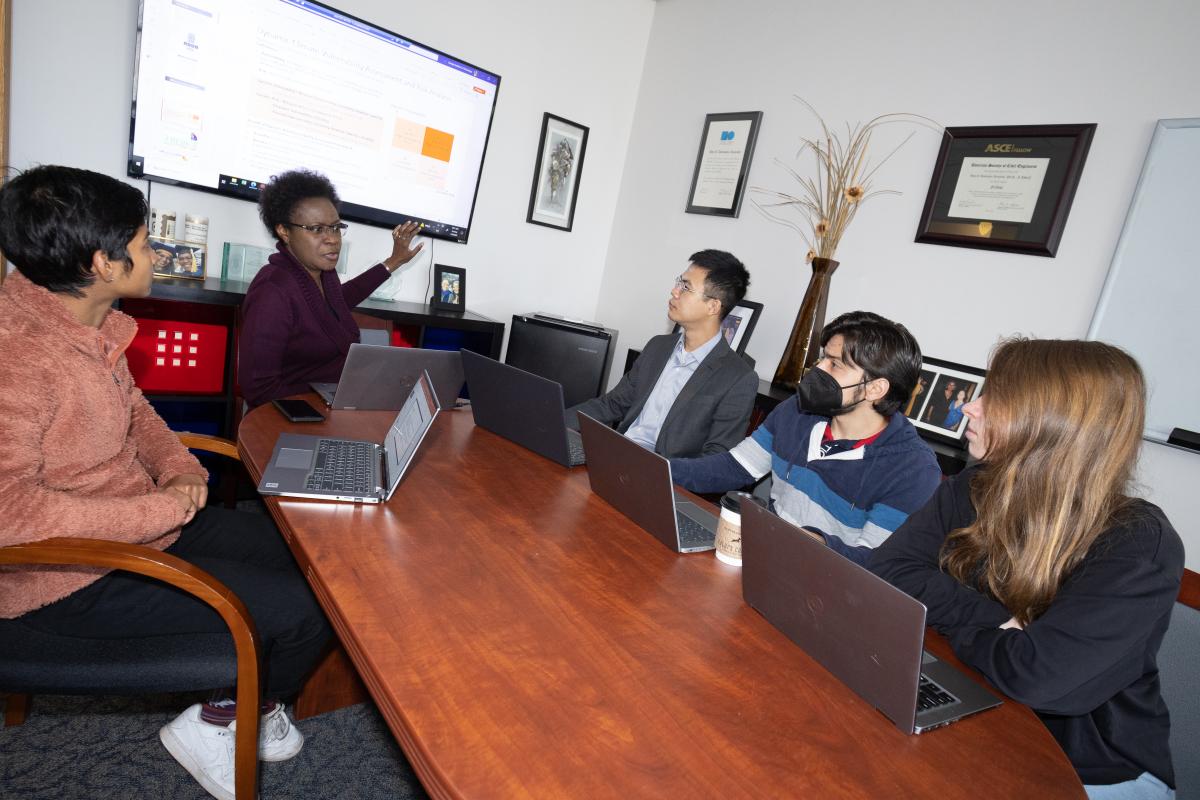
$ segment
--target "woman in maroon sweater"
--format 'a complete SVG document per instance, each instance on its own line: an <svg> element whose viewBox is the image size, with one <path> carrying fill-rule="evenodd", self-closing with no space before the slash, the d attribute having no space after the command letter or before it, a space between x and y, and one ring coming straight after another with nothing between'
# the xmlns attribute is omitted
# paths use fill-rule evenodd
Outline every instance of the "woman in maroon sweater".
<svg viewBox="0 0 1200 800"><path fill-rule="evenodd" d="M65 536L136 543L172 554L212 574L246 604L259 634L267 697L282 698L295 694L323 651L332 631L281 536L266 515L207 507L206 473L134 385L125 355L137 329L134 319L112 308L114 301L148 296L153 272L144 198L136 189L106 175L59 166L40 166L11 179L0 190L0 248L17 269L0 288L0 400L0 546ZM65 637L123 640L171 635L228 633L222 618L205 603L170 586L125 572L63 566L0 569L0 618L19 618L23 626ZM164 746L213 797L233 799L233 702L223 693L208 703L193 705L159 732ZM261 725L260 758L276 761L296 756L305 740L278 702L268 705Z"/></svg>
<svg viewBox="0 0 1200 800"><path fill-rule="evenodd" d="M275 238L278 250L252 281L242 306L243 323L240 336L238 377L243 397L252 408L271 400L309 391L309 382L338 382L350 345L359 341L359 330L350 311L387 280L394 270L411 260L424 246L411 244L421 226L410 221L392 230L393 248L389 257L343 285L336 272L346 226L338 214L339 199L333 184L323 175L301 169L280 174L261 191L259 211L263 223Z"/></svg>

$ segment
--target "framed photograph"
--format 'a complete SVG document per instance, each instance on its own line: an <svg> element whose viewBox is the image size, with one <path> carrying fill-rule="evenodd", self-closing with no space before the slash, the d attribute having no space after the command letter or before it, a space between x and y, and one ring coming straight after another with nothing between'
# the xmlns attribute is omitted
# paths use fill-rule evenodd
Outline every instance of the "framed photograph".
<svg viewBox="0 0 1200 800"><path fill-rule="evenodd" d="M589 128L545 112L543 119L526 222L570 231L572 227Z"/></svg>
<svg viewBox="0 0 1200 800"><path fill-rule="evenodd" d="M687 213L732 217L739 216L747 178L763 113L747 112L708 114L705 119L686 209Z"/></svg>
<svg viewBox="0 0 1200 800"><path fill-rule="evenodd" d="M971 127L946 128L915 241L920 242L1055 257L1095 129L1095 124L1066 125Z"/></svg>
<svg viewBox="0 0 1200 800"><path fill-rule="evenodd" d="M437 309L455 311L465 311L466 273L465 268L436 264L434 268L434 292L430 299L430 306Z"/></svg>
<svg viewBox="0 0 1200 800"><path fill-rule="evenodd" d="M152 236L149 239L152 252L154 276L166 278L184 278L203 281L206 276L206 245L198 243Z"/></svg>
<svg viewBox="0 0 1200 800"><path fill-rule="evenodd" d="M961 408L979 396L986 378L985 370L928 357L923 360L917 384L903 410L905 415L924 437L965 448L967 442L962 438L967 424Z"/></svg>
<svg viewBox="0 0 1200 800"><path fill-rule="evenodd" d="M730 347L735 353L743 354L762 310L763 306L759 303L742 299L735 305L721 323L721 331Z"/></svg>
<svg viewBox="0 0 1200 800"><path fill-rule="evenodd" d="M743 299L737 303L721 323L720 329L727 343L736 354L743 354L762 310L763 304ZM673 333L680 331L680 327L677 322L672 329Z"/></svg>

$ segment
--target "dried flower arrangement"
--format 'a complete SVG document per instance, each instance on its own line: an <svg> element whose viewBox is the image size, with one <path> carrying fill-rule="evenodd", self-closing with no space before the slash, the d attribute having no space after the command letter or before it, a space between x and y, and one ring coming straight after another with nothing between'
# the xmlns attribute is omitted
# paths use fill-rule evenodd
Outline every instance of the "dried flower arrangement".
<svg viewBox="0 0 1200 800"><path fill-rule="evenodd" d="M818 140L802 137L797 160L808 150L814 155L816 166L816 177L807 177L780 160L776 160L800 185L802 191L798 197L784 192L756 187L751 192L767 199L753 201L766 216L798 231L808 245L807 263L817 257L832 259L842 237L861 205L873 197L886 194L901 194L896 190L872 188L875 172L913 136L911 132L879 162L871 166L867 157L872 134L882 125L904 122L940 130L941 126L926 117L908 113L888 113L851 127L847 122L844 138L840 132L832 132L818 112L805 99L795 96L796 100L805 106L820 122L823 134ZM797 210L803 222L798 223L780 211Z"/></svg>

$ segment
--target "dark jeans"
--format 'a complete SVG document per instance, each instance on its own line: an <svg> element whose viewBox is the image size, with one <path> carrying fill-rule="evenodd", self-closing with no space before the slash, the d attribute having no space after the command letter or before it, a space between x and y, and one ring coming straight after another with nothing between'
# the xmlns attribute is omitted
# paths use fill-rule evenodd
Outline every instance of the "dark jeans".
<svg viewBox="0 0 1200 800"><path fill-rule="evenodd" d="M265 697L286 698L298 692L304 680L322 654L332 631L285 543L269 517L210 506L200 511L166 551L208 572L235 593L247 607L258 630L263 660ZM114 571L76 593L23 616L23 621L43 631L66 636L123 639L172 634L227 632L228 628L215 609L173 586L133 573Z"/></svg>

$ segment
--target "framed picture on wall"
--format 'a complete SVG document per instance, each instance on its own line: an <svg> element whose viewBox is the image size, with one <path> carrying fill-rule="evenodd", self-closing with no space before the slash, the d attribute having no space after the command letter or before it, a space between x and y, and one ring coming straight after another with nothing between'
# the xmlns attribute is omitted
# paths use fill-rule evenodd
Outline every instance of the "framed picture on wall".
<svg viewBox="0 0 1200 800"><path fill-rule="evenodd" d="M151 236L149 238L152 254L153 273L156 277L169 278L184 278L203 281L206 276L206 245L199 243Z"/></svg>
<svg viewBox="0 0 1200 800"><path fill-rule="evenodd" d="M971 127L945 128L915 242L1004 251L1054 257L1057 251L1097 124Z"/></svg>
<svg viewBox="0 0 1200 800"><path fill-rule="evenodd" d="M434 292L430 299L430 305L434 308L443 310L460 311L465 311L466 269L462 268L439 264L434 266Z"/></svg>
<svg viewBox="0 0 1200 800"><path fill-rule="evenodd" d="M589 128L545 112L543 119L526 222L570 231L572 227Z"/></svg>
<svg viewBox="0 0 1200 800"><path fill-rule="evenodd" d="M703 126L686 211L690 213L732 217L739 216L749 170L763 113L758 111L707 114Z"/></svg>
<svg viewBox="0 0 1200 800"><path fill-rule="evenodd" d="M977 398L982 390L987 375L984 370L934 358L924 357L916 386L902 411L923 436L965 448L966 444L964 437L966 422L962 409L965 404Z"/></svg>

